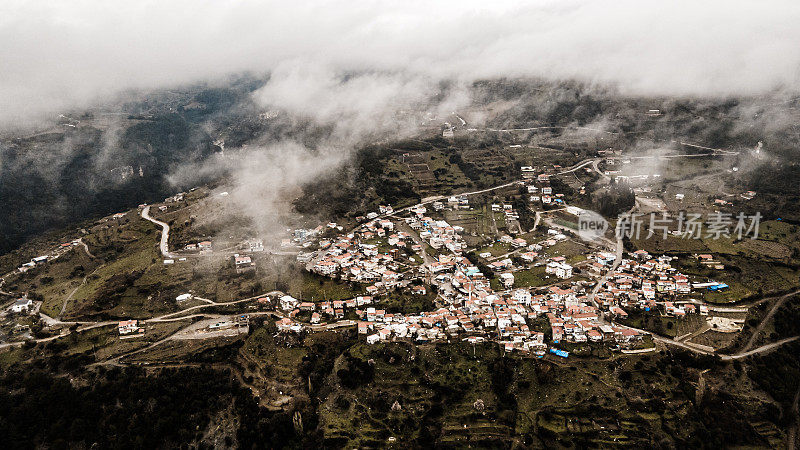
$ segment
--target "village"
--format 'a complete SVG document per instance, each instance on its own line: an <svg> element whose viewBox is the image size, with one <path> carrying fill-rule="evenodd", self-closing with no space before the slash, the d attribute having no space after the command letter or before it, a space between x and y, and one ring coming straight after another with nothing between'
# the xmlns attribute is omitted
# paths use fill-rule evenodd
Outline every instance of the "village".
<svg viewBox="0 0 800 450"><path fill-rule="evenodd" d="M560 348L568 344L601 343L620 351L649 351L655 347L648 331L624 325L629 311L638 310L679 318L689 314L708 316L709 306L691 296L694 291L725 289L726 285L705 280L691 280L670 264L673 257L652 255L642 249L619 256L606 249L594 249L573 267L564 256L549 256L541 252L569 238L565 231L550 227L537 242L503 234L496 239L498 243L507 244L511 251L497 259L489 252L474 253L462 237L463 228L436 217L449 210L470 209L468 196L460 195L395 211L388 205L362 218L362 224L353 230L318 242L318 250L297 256L308 271L327 277L365 284L367 294L346 300L315 302L301 301L286 295L279 300L279 307L289 315L278 322L280 330L301 330L305 325L296 317L304 312L310 325L356 316L358 333L370 344L395 340L407 340L419 343L461 340L473 343L491 341L501 345L506 351L541 356L548 352L565 357L569 354ZM424 296L428 288L436 293L436 309L409 314L387 312L381 306L382 300L402 291ZM547 181L547 175L533 176L526 170L524 180L532 202L564 202L547 186L536 185ZM515 287L515 275L534 268L544 268L547 285L532 287ZM519 217L510 204L491 204L492 212L502 212L510 222ZM576 216L581 208L566 207ZM698 255L699 260L707 260L710 255ZM731 332L741 329L734 324Z"/></svg>
<svg viewBox="0 0 800 450"><path fill-rule="evenodd" d="M401 340L417 343L465 341L471 343L494 342L508 352L539 357L549 353L566 358L577 345L591 344L626 353L655 351L654 332L628 316L654 315L667 318L702 317L703 329L733 333L740 331L746 314L708 317L710 308L697 293L724 290L729 286L709 279L691 279L672 264L677 257L651 254L644 250L625 252L610 234L590 243L582 239L574 226L584 209L568 205L564 193L555 192L550 177L590 168L585 161L565 171L561 166L541 167L522 166L520 180L476 192L430 198L418 204L398 209L385 205L356 219L357 225L348 229L333 222L310 228L296 228L280 244L281 251L290 253L308 274L362 287L361 293L344 299L296 298L284 291L253 298L256 315L274 315L279 332L299 333L353 327L368 344ZM249 238L221 249L210 239L191 242L172 252L168 249L169 226L149 216L149 205L139 205L140 216L162 227L162 265L188 264L187 260L211 256L226 259L236 274L242 275L256 270L256 256L269 253L263 239ZM242 316L220 316L189 333L194 340L242 333ZM424 297L433 300L427 310L407 311L395 307L389 313L386 303L396 296ZM49 254L37 257L17 269L20 273L54 260L72 247L86 244L78 238L60 245ZM118 322L118 337L125 339L144 337L147 319L125 319ZM519 207L501 192L524 192L525 209L536 212L532 229L523 229ZM14 314L37 314L40 303L24 296L7 309ZM181 207L186 192L165 199L157 209L162 215ZM691 257L708 269L724 268L711 254L697 254ZM483 218L487 234L466 228L463 217ZM714 353L714 347L685 341L676 343L704 353ZM174 298L179 306L200 298L185 292ZM118 213L103 219L106 223L123 220L127 213ZM202 298L208 307L221 304ZM224 202L226 192L213 196ZM59 321L45 317L50 324Z"/></svg>

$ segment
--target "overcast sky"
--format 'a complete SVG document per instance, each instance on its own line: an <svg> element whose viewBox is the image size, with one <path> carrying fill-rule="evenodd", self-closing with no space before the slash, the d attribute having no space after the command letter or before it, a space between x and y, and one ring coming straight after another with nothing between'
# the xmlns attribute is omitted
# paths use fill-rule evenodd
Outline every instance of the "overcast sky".
<svg viewBox="0 0 800 450"><path fill-rule="evenodd" d="M33 1L4 0L0 5L0 123L7 123L98 100L127 88L162 87L213 78L240 71L267 71L283 68L284 72L304 76L304 66L314 67L311 77L317 79L320 66L328 71L364 69L404 73L402 87L419 76L430 79L453 78L468 81L479 77L532 76L557 79L572 78L615 85L623 92L642 94L695 95L756 94L774 89L796 91L800 86L800 11L799 1L591 1L569 0L547 1L355 1L351 0L299 1Z"/></svg>

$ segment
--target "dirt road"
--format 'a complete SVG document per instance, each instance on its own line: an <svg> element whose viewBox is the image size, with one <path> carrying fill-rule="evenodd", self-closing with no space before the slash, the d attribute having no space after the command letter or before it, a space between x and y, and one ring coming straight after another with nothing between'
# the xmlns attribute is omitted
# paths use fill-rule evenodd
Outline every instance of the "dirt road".
<svg viewBox="0 0 800 450"><path fill-rule="evenodd" d="M792 292L780 297L777 301L761 321L742 350L743 351L747 351L753 346L767 324L778 310L784 305L789 298L793 297L796 293Z"/></svg>

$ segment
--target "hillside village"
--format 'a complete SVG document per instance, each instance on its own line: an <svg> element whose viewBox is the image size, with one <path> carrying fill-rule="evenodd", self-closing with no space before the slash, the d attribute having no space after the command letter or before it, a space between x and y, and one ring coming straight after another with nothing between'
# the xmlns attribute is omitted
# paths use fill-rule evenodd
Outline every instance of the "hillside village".
<svg viewBox="0 0 800 450"><path fill-rule="evenodd" d="M581 0L566 2L315 2L193 2L190 8L166 2L74 5L23 1L3 9L0 92L0 449L399 449L728 449L800 449L800 51L800 3L601 2Z"/></svg>
<svg viewBox="0 0 800 450"><path fill-rule="evenodd" d="M291 237L280 242L283 249L299 248L296 260L310 273L336 280L363 285L364 294L340 300L297 299L285 293L278 298L261 297L258 304L271 306L287 315L277 321L278 330L298 332L331 323L355 320L357 331L369 343L403 339L419 343L459 340L474 342L494 341L506 350L542 356L550 349L566 356L558 347L570 344L602 343L616 350L653 349L648 331L625 324L631 312L647 312L678 318L693 314L708 316L709 306L691 295L697 290L718 290L727 288L727 284L691 279L670 264L675 257L651 255L643 249L618 255L596 243L583 254L547 253L561 244L580 240L573 230L551 221L526 234L513 204L493 202L483 208L506 223L510 234L491 235L492 243L471 247L464 238L465 227L448 223L446 213L475 211L468 195L461 194L396 210L388 205L357 219L360 223L350 231L333 222L310 229L294 229ZM575 218L583 210L565 204L563 195L553 192L549 177L559 166L538 174L533 167L522 167L522 179L509 185L523 188L533 209L544 208L543 217L550 210ZM266 251L263 239L248 239L227 252L237 275L255 270L254 256ZM433 297L435 309L416 312L387 312L382 305L388 297L404 295ZM166 255L164 265L186 262L188 257L215 255L212 240L201 240ZM74 239L18 268L20 273L57 257L67 249L83 243ZM135 321L125 320L119 323L120 336L140 335L145 331ZM166 199L158 211L165 213L184 199L185 192ZM33 310L34 304L24 297L13 306L13 311ZM695 255L706 267L718 267L711 255ZM106 218L112 222L126 217L124 212ZM183 293L176 298L179 303L194 297ZM521 283L536 272L536 283ZM738 330L736 323L728 321L729 328ZM496 247L504 254L489 251Z"/></svg>
<svg viewBox="0 0 800 450"><path fill-rule="evenodd" d="M582 279L573 279L573 269L564 256L545 256L538 253L569 237L552 227L538 242L502 235L497 239L518 253L517 264L509 257L499 258L483 266L493 273L485 274L467 255L470 249L462 237L463 228L432 217L426 205L420 204L397 213L388 205L362 219L363 223L350 232L319 240L319 250L297 256L309 271L323 276L365 284L367 294L348 300L315 303L283 298L279 305L291 315L280 322L280 329L303 329L291 318L302 310L311 312L310 323L340 320L351 314L358 318L358 331L369 344L390 340L409 340L419 343L458 340L472 342L495 341L505 349L540 356L564 343L603 342L616 349L644 349L653 345L646 331L623 325L629 311L639 310L680 318L688 314L708 315L708 305L691 297L695 289L723 289L724 284L690 279L670 264L673 257L651 255L643 250L627 253L618 262L614 252L600 250L591 252L581 264ZM382 299L400 290L423 295L431 288L436 294L436 309L415 314L389 313L381 308ZM546 287L514 288L515 272L542 265L551 280ZM430 203L432 213L469 208L469 200L465 195ZM547 177L526 176L528 192L536 192ZM492 204L492 211L502 211L512 220L517 217L511 206ZM492 287L491 276L498 278L497 290ZM481 260L490 259L491 253L479 254ZM593 294L592 287L599 281L601 286ZM541 197L531 196L531 201L540 201Z"/></svg>
<svg viewBox="0 0 800 450"><path fill-rule="evenodd" d="M361 286L364 293L340 300L297 298L287 294L259 299L258 305L283 312L277 322L278 330L296 332L352 323L368 344L399 339L418 343L460 340L471 342L494 341L505 350L541 356L548 351L573 344L601 343L615 350L640 351L655 348L649 332L628 316L646 313L679 319L688 315L709 316L709 307L696 292L725 290L728 286L708 279L691 279L672 264L677 257L652 255L646 251L616 252L608 236L596 242L583 242L572 227L583 210L566 204L564 193L554 192L551 177L581 169L592 172L584 163L565 171L559 166L521 167L521 178L500 188L524 193L525 209L537 211L532 230L523 229L518 206L489 191L490 199L478 200L467 193L440 197L397 210L386 204L356 219L358 225L349 229L333 222L311 228L296 228L280 244L280 248L295 254L297 262L310 274ZM163 265L187 264L187 258L227 256L236 275L256 271L258 255L267 253L263 239L250 238L220 251L211 239L192 241L176 251L164 251ZM399 295L431 298L435 307L420 311L386 310L386 300ZM493 231L479 238L473 230L447 220L469 214L490 218ZM19 267L19 273L52 260L71 247L84 244L77 238ZM178 193L157 206L160 215L180 210L188 193ZM714 328L738 332L743 318L714 318ZM693 257L705 267L717 269L724 267L710 254L700 254ZM34 311L36 304L23 297L13 306L13 311ZM111 223L125 219L127 213L118 213L102 220ZM178 304L195 297L187 292L176 297ZM131 320L120 321L119 330L128 330ZM119 335L141 335L144 329L137 325L135 334L128 331ZM150 207L141 204L138 211L143 217ZM226 191L212 197L225 202ZM497 231L497 223L503 223L505 232ZM704 351L714 348L697 344Z"/></svg>
<svg viewBox="0 0 800 450"><path fill-rule="evenodd" d="M694 243L675 231L656 242L619 238L611 228L591 240L579 233L580 216L591 206L584 185L612 172L597 167L595 158L564 168L557 165L522 166L519 175L494 187L432 196L394 206L384 204L331 223L308 217L270 240L247 228L227 234L192 224L199 210L222 211L230 200L227 193L200 187L130 211L112 214L26 253L0 281L9 302L0 313L0 348L13 356L32 347L72 345L90 348L96 365L125 366L196 365L196 356L243 344L241 380L264 406L278 411L303 398L303 389L285 387L304 378L288 372L279 383L265 382L256 372L292 360L301 341L313 346L317 339L346 340L362 363L343 355L344 363L370 365L377 355L407 350L409 361L416 352L459 352L466 356L489 352L499 359L570 370L575 365L589 369L588 376L605 363L635 366L648 358L668 358L673 348L728 362L770 352L798 339L764 331L758 313L761 303L772 302L768 314L782 321L780 305L792 293L793 266L776 264L772 284L747 281L771 272L771 265L746 266L743 251L776 252L794 229L773 219L759 243L726 241ZM673 210L643 190L637 192L637 209ZM261 339L267 339L278 356L261 355ZM132 273L131 278L106 271L109 266ZM341 380L353 369L334 369Z"/></svg>

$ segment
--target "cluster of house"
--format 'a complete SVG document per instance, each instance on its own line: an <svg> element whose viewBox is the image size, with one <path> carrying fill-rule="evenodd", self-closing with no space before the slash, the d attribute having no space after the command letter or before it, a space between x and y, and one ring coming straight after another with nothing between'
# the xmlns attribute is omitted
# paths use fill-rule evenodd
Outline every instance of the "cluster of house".
<svg viewBox="0 0 800 450"><path fill-rule="evenodd" d="M563 341L580 343L589 341L594 342L612 342L622 346L629 345L641 340L642 336L638 331L629 328L617 326L600 321L600 313L595 306L588 304L585 297L576 299L570 292L566 292L566 300L560 303L556 303L547 316L551 327L552 339L555 344ZM624 311L618 308L614 308L610 311L612 315L627 315Z"/></svg>
<svg viewBox="0 0 800 450"><path fill-rule="evenodd" d="M354 316L358 318L358 331L371 343L397 339L409 339L420 342L462 339L474 342L489 340L500 343L508 351L521 351L543 356L549 345L564 342L606 342L624 347L633 345L643 338L639 331L609 322L609 318L626 319L628 308L657 309L668 315L708 314L707 306L687 299L693 288L688 278L671 265L672 257L666 256L654 257L641 250L630 254L616 265L616 254L599 251L590 255L586 267L589 274L596 277L607 276L592 301L586 293L586 283L576 282L550 287L546 290L514 289L513 262L508 258L491 261L491 268L498 271L504 291L494 291L488 278L462 253L467 247L459 235L463 230L442 220L435 220L428 216L424 205L416 205L405 220L432 248L444 250L433 261L398 274L399 251L408 247L421 254L423 250L409 234L395 230L395 223L376 214L355 231L332 240L320 240L320 250L307 259L309 270L328 276L371 283L366 295L347 300L320 303L302 302L288 296L280 299L280 307L291 313L278 324L284 330L301 329L302 325L291 319L305 311L310 312L312 324ZM418 279L425 274L428 282L436 288L441 305L437 310L411 314L390 313L378 307L377 297L393 287L411 287L418 294L425 294L425 286L411 284L411 279ZM499 239L518 249L520 258L527 263L536 261L540 250L568 238L552 228L545 240L530 245L523 239L504 236ZM563 256L546 259L545 272L561 279L572 278L573 268ZM375 241L379 238L387 239L390 252L381 254ZM547 178L536 175L540 190ZM440 202L434 202L433 208L439 210L445 206ZM461 198L453 197L453 205L462 205ZM491 254L480 254L488 259Z"/></svg>
<svg viewBox="0 0 800 450"><path fill-rule="evenodd" d="M554 204L564 204L564 193L555 193L550 183L550 175L544 172L538 173L535 167L527 166L523 166L521 169L523 177L527 182L527 191L529 195L529 201L533 203L541 203L545 205Z"/></svg>
<svg viewBox="0 0 800 450"><path fill-rule="evenodd" d="M62 243L47 254L32 258L30 261L23 264L17 269L20 273L24 273L35 267L56 259L72 247L80 244L79 238L71 241Z"/></svg>
<svg viewBox="0 0 800 450"><path fill-rule="evenodd" d="M374 300L373 296L360 296L350 299L344 300L326 301L318 303L310 302L302 302L289 295L284 295L278 299L278 307L284 311L288 312L288 318L293 319L299 314L305 312L311 312L310 321L311 324L319 324L323 318L327 319L344 319L346 312L353 312L359 316L363 316L364 312L363 308L373 304ZM265 298L263 303L268 304L269 300ZM384 311L380 311L382 315Z"/></svg>
<svg viewBox="0 0 800 450"><path fill-rule="evenodd" d="M627 317L626 308L636 308L648 311L660 311L667 315L682 316L688 313L709 314L706 304L695 304L689 297L694 288L719 285L719 283L691 283L688 277L672 267L671 262L675 257L665 256L654 257L643 249L630 254L630 258L623 258L616 270L608 275L607 280L594 298L602 308L617 316ZM614 262L615 255L601 252L590 256L591 263L589 267L590 274L598 275L606 271Z"/></svg>
<svg viewBox="0 0 800 450"><path fill-rule="evenodd" d="M408 233L394 231L394 223L387 219L373 219L349 234L338 236L335 240L323 239L319 241L319 249L308 263L309 270L320 275L364 283L372 283L366 290L372 293L396 288L401 281L401 267L399 261L404 254L406 247L412 242ZM387 243L389 248L384 248L385 252L379 252L379 243ZM308 260L308 255L299 255L298 260ZM412 245L413 250L422 250L416 245ZM379 241L378 238L387 238ZM410 266L404 263L404 267Z"/></svg>
<svg viewBox="0 0 800 450"><path fill-rule="evenodd" d="M34 305L32 300L26 297L23 297L18 299L10 306L9 311L16 313L29 313L34 310Z"/></svg>
<svg viewBox="0 0 800 450"><path fill-rule="evenodd" d="M507 222L513 220L519 220L519 215L517 211L515 211L512 204L505 203L501 204L492 204L491 207L492 212L503 212Z"/></svg>
<svg viewBox="0 0 800 450"><path fill-rule="evenodd" d="M211 240L205 240L196 243L192 243L185 245L184 250L189 251L198 251L202 254L212 253L213 248Z"/></svg>
<svg viewBox="0 0 800 450"><path fill-rule="evenodd" d="M546 273L555 275L557 277L562 279L571 278L573 273L573 267L566 262L566 258L562 256L558 256L550 259L547 263L545 267Z"/></svg>
<svg viewBox="0 0 800 450"><path fill-rule="evenodd" d="M740 197L745 200L751 200L756 196L756 192L751 190L740 194Z"/></svg>
<svg viewBox="0 0 800 450"><path fill-rule="evenodd" d="M312 324L329 319L343 319L350 310L360 319L358 330L371 343L391 339L411 339L421 342L460 338L475 340L494 339L511 349L544 354L547 348L542 331L532 331L527 322L542 316L566 301L565 294L557 289L534 297L528 289L495 293L487 277L461 253L466 246L459 233L464 230L428 216L424 204L410 209L411 215L406 221L432 248L450 250L438 255L435 261L425 264L423 269L447 306L434 311L408 315L389 313L372 305L378 290L367 291L369 295L347 300L320 303L302 302L289 296L280 299L280 307L291 313L278 324L280 329L291 330L300 326L291 319L302 311L310 311ZM352 233L338 237L335 241L321 240L316 260L309 262L310 270L320 274L358 281L374 281L379 279L385 284L392 285L393 279L386 277L395 273L384 264L393 260L390 255L378 253L375 245L365 243L376 237L388 237L389 246L405 247L410 238L408 234L394 231L393 221L375 217ZM526 240L505 235L500 240L518 249L527 249L522 258L533 262L542 248L553 245L567 237L553 230L543 242L529 246ZM508 258L490 263L493 270L504 271L499 277L506 289L513 287L512 261ZM572 277L572 268L562 257L548 260L547 272L561 278ZM425 294L425 286L411 286L415 294ZM423 252L419 245L413 245L412 250Z"/></svg>
<svg viewBox="0 0 800 450"><path fill-rule="evenodd" d="M506 350L516 350L542 355L547 351L544 332L531 330L529 323L543 317L549 318L554 334L553 344L562 341L611 341L624 345L639 340L642 336L634 330L617 327L610 328L599 323L597 309L588 304L582 287L565 288L551 287L546 293L534 294L528 289L522 289L494 292L489 279L464 256L441 254L435 263L428 265L439 295L448 305L433 311L411 314L389 313L373 305L376 300L371 296L360 296L353 299L316 304L297 300L287 296L280 300L281 308L297 313L304 310L311 311L311 323L318 323L322 318L343 319L349 310L359 318L358 331L371 343L395 339L411 339L417 342L425 342L455 339L465 339L474 341L491 340L501 343ZM288 317L282 326L286 331L299 326ZM414 286L421 291L414 293L424 294L424 286Z"/></svg>
<svg viewBox="0 0 800 450"><path fill-rule="evenodd" d="M320 225L312 229L296 229L292 231L292 237L281 240L281 247L298 246L302 248L307 248L313 245L315 239L325 232L326 228L342 230L342 227L335 223L328 223L326 226Z"/></svg>
<svg viewBox="0 0 800 450"><path fill-rule="evenodd" d="M245 255L241 255L237 253L232 256L231 258L237 273L241 273L255 269L255 264L252 260L251 256Z"/></svg>
<svg viewBox="0 0 800 450"><path fill-rule="evenodd" d="M539 251L552 246L559 242L567 239L566 235L563 234L554 229L548 230L548 237L537 243L529 244L525 239L519 238L513 238L507 235L501 236L498 241L504 244L510 244L512 248L528 250L524 252L518 253L518 257L525 263L533 263L539 259ZM544 261L546 273L554 275L559 278L564 279L571 278L573 274L573 267L567 263L564 257L557 256ZM489 266L493 271L501 272L500 277L501 283L507 288L513 286L514 280L513 272L509 272L514 269L513 261L509 258L503 258L490 262ZM478 255L482 258L487 259L492 257L491 252L483 252Z"/></svg>
<svg viewBox="0 0 800 450"><path fill-rule="evenodd" d="M369 344L394 339L411 339L420 343L461 338L476 341L492 340L502 344L507 351L519 351L542 355L548 350L544 332L532 330L528 324L541 318L547 318L550 324L553 345L563 341L578 342L611 342L624 346L633 344L641 339L642 335L637 330L600 323L597 308L588 304L584 293L577 287L566 288L552 287L545 293L533 294L527 288L497 293L481 283L472 283L469 278L466 283L471 291L463 302L450 305L434 311L411 315L393 314L371 307L356 311L361 320L358 324L358 333L365 335Z"/></svg>
<svg viewBox="0 0 800 450"><path fill-rule="evenodd" d="M470 205L468 197L466 195L450 196L446 202L436 201L432 203L432 208L437 212L445 210L447 208L453 210L465 209L469 209Z"/></svg>
<svg viewBox="0 0 800 450"><path fill-rule="evenodd" d="M245 242L242 247L248 251L252 253L257 252L264 252L264 244L262 239L252 239Z"/></svg>
<svg viewBox="0 0 800 450"><path fill-rule="evenodd" d="M184 200L185 194L185 192L182 192L178 193L173 196L165 198L164 201L166 203L176 203Z"/></svg>
<svg viewBox="0 0 800 450"><path fill-rule="evenodd" d="M358 222L363 222L367 220L374 220L380 216L388 214L392 214L394 211L393 207L389 205L379 205L377 212L371 212L364 216L360 216L356 218Z"/></svg>
<svg viewBox="0 0 800 450"><path fill-rule="evenodd" d="M573 282L571 287L552 286L545 293L532 293L528 288L496 292L492 291L488 280L464 257L453 257L447 262L453 272L441 273L436 277L441 296L450 304L435 311L411 315L393 314L371 307L364 308L357 302L355 312L361 320L358 326L359 333L367 335L367 341L372 343L394 339L413 339L420 342L459 338L477 341L490 339L501 343L507 351L520 351L543 355L547 348L543 332L529 329L529 322L545 317L549 321L552 344L563 342L608 342L624 347L636 344L644 337L639 331L604 321L604 317L625 319L628 314L624 308L659 309L663 314L680 317L686 314L708 314L707 305L694 303L684 296L691 293L693 287L688 278L670 265L671 257L663 256L655 258L641 250L632 254L631 259L623 259L595 296L598 306L589 301L582 286ZM591 255L590 269L598 275L607 272L614 263L615 254L601 252Z"/></svg>
<svg viewBox="0 0 800 450"><path fill-rule="evenodd" d="M446 249L455 254L459 254L466 249L466 244L459 234L463 232L463 228L459 226L453 226L443 220L435 220L426 215L428 209L424 206L420 205L411 209L412 215L404 220L413 229L419 233L420 238L426 242L433 248L437 250L442 249Z"/></svg>
<svg viewBox="0 0 800 450"><path fill-rule="evenodd" d="M708 254L698 254L697 257L701 264L709 268L717 270L723 270L724 266L721 262L717 261L712 255Z"/></svg>

